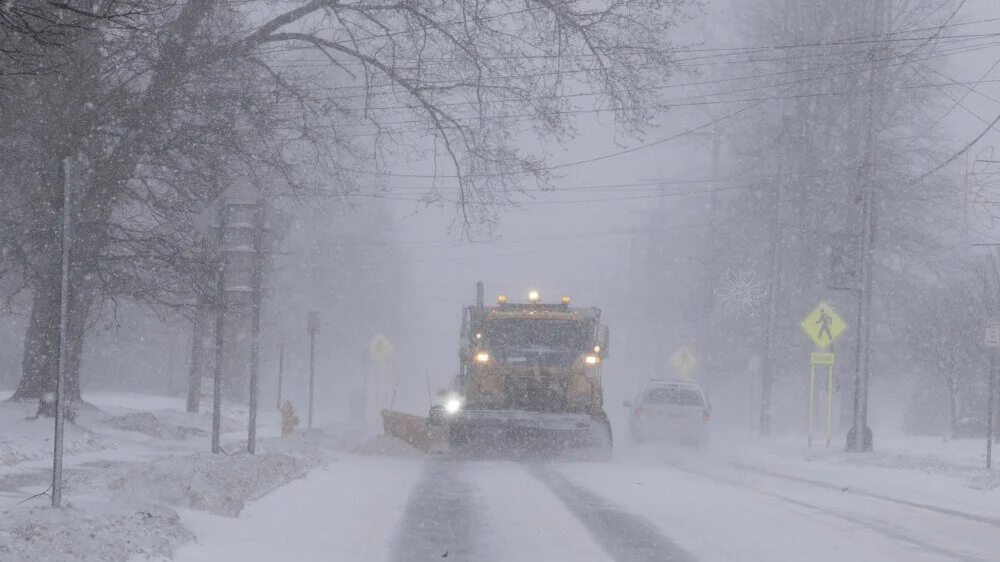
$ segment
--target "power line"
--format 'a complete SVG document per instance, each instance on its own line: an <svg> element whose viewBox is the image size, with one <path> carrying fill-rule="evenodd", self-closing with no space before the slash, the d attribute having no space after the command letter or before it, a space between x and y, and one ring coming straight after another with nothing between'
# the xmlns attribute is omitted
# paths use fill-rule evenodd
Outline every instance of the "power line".
<svg viewBox="0 0 1000 562"><path fill-rule="evenodd" d="M960 150L943 162L930 170L922 174L915 179L916 182L919 182L939 171L963 155L996 126L1000 121L1000 114L982 132Z"/></svg>
<svg viewBox="0 0 1000 562"><path fill-rule="evenodd" d="M842 63L816 70L823 72L816 75L785 82L723 91L712 92L670 100L663 100L659 103L675 107L725 104L734 101L756 101L760 98L736 100L710 99L742 93L771 89L853 75L863 72L870 61L864 60L847 63ZM741 77L636 89L629 92L634 93L642 91L656 91L674 88L686 88L696 86L787 74L797 74L805 72L794 70L766 74L755 77ZM498 99L489 103L501 104L505 103L522 104L534 101L543 101L605 95L612 92L594 92L590 93L569 94L521 99ZM369 113L381 111L421 109L419 105L369 106L361 108L339 108L343 112L364 112ZM448 102L444 101L434 104L440 107L452 107L473 106L479 103L475 101ZM612 109L571 109L559 114L580 113L598 113ZM380 123L385 126L409 124L421 124L427 122L423 119ZM851 95L864 92L859 90L846 92L831 92L812 94L798 94L823 96L834 95ZM538 113L498 115L496 119L524 116L535 117ZM939 53L916 60L919 62L950 55L952 53ZM828 70L840 67L859 67L836 74L830 74ZM886 66L901 66L914 62L913 60L900 60ZM368 99L368 96L342 96L337 99ZM938 84L929 83L920 87L937 87ZM260 93L277 93L277 90L260 91ZM623 110L636 110L642 107L628 107ZM783 99L772 95L770 99ZM420 132L424 129L418 129L414 132ZM888 60L895 57L890 57L883 60Z"/></svg>
<svg viewBox="0 0 1000 562"><path fill-rule="evenodd" d="M969 94L982 84L985 79L1000 65L1000 59L997 59L985 73L969 87L967 91L960 96L951 106L947 111L927 127L920 136L926 135L938 125L946 118L957 108L961 106L971 112L962 104ZM987 120L983 119L984 123Z"/></svg>
<svg viewBox="0 0 1000 562"><path fill-rule="evenodd" d="M871 62L867 57L853 62L843 62L832 65L825 65L821 67L785 70L749 75L648 87L629 90L630 93L660 91L665 90L726 83L747 81L791 74L800 74L812 71L824 73L823 75L807 79L811 80L834 77L829 75L830 69L865 66ZM540 101L587 97L595 97L617 93L610 91L597 91L568 94L557 94L519 99L496 99L496 103L502 103L506 101L521 103L528 101ZM343 108L343 111L373 111L421 108L418 104L376 107ZM783 86L791 83L778 83L735 90L705 94L699 97L710 95L716 96ZM337 95L336 100L367 100L372 98L372 94L357 94L353 95ZM470 105L478 105L479 101L462 101L460 102L442 102L436 105L448 107ZM525 76L537 78L537 74L490 77L490 80L510 80ZM329 92L330 89L318 86L301 88L299 92ZM273 94L283 92L276 89L262 89L255 92L261 94ZM926 57L920 60L949 56L954 53L945 52ZM895 60L896 56L889 56L882 60ZM911 61L896 61L896 66ZM493 82L484 82L483 86L491 86ZM1000 45L1000 42L992 42L989 46ZM864 70L862 69L844 74L851 74ZM362 84L356 88L366 88Z"/></svg>

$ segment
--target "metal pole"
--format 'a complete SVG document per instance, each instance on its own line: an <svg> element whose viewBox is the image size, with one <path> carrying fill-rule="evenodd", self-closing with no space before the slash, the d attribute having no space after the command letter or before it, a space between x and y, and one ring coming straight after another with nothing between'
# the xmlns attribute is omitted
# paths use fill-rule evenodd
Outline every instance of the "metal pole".
<svg viewBox="0 0 1000 562"><path fill-rule="evenodd" d="M700 281L705 300L702 304L704 305L698 324L698 347L701 351L706 373L712 372L712 355L710 351L712 346L706 341L711 332L710 324L714 307L714 294L716 279L716 218L718 207L718 183L722 135L715 131L713 140L708 218L708 231L705 238L705 245L703 264L701 269L702 277Z"/></svg>
<svg viewBox="0 0 1000 562"><path fill-rule="evenodd" d="M815 364L810 360L810 379L809 402L809 406L808 410L809 414L808 429L808 446L810 449L812 445L813 435L814 411L814 400L815 378Z"/></svg>
<svg viewBox="0 0 1000 562"><path fill-rule="evenodd" d="M55 393L53 477L52 484L52 507L57 508L61 507L64 432L64 398L66 370L68 351L69 279L70 267L71 227L71 194L72 156L63 159L63 212L61 232L61 277L60 300L59 353Z"/></svg>
<svg viewBox="0 0 1000 562"><path fill-rule="evenodd" d="M992 468L992 450L994 425L995 392L997 373L997 367L996 350L990 350L990 362L991 366L990 371L988 396L989 398L987 428L986 445L986 468Z"/></svg>
<svg viewBox="0 0 1000 562"><path fill-rule="evenodd" d="M783 189L782 168L782 163L779 156L775 194L775 202L772 229L772 237L769 260L770 264L768 291L768 313L764 336L764 347L762 355L761 370L760 416L759 430L761 435L769 435L771 422L771 407L774 365L773 352L773 341L775 336L777 319L777 294L780 285L779 280L781 273L780 246L782 242L781 229L781 210ZM781 114L783 121L783 102Z"/></svg>
<svg viewBox="0 0 1000 562"><path fill-rule="evenodd" d="M827 433L826 446L828 449L831 445L832 431L832 414L834 385L833 368L832 363L829 367L828 376L827 393L828 397L827 412Z"/></svg>
<svg viewBox="0 0 1000 562"><path fill-rule="evenodd" d="M248 430L248 454L255 454L257 423L260 333L260 322L263 293L263 270L264 266L263 241L265 222L265 209L263 196L258 201L255 211L254 236L254 245L255 257L252 281L252 321L250 369L249 413Z"/></svg>
<svg viewBox="0 0 1000 562"><path fill-rule="evenodd" d="M433 407L434 405L433 395L430 382L429 375L429 371L425 368L425 380L428 394L429 404L429 408Z"/></svg>
<svg viewBox="0 0 1000 562"><path fill-rule="evenodd" d="M313 425L314 397L315 365L315 330L310 330L310 367L309 392L308 428L312 429Z"/></svg>
<svg viewBox="0 0 1000 562"><path fill-rule="evenodd" d="M282 397L283 375L284 347L282 344L279 348L279 361L278 378L277 401L277 409L280 411L282 408Z"/></svg>
<svg viewBox="0 0 1000 562"><path fill-rule="evenodd" d="M219 254L217 270L215 334L215 353L213 402L212 445L212 453L221 453L221 418L222 396L222 378L224 355L224 336L226 307L225 298L225 272L226 266L225 237L228 214L225 200L219 200L218 222L218 250Z"/></svg>
<svg viewBox="0 0 1000 562"><path fill-rule="evenodd" d="M192 328L191 347L191 353L189 369L188 394L186 408L187 413L198 413L200 409L202 375L201 370L201 361L203 353L203 343L205 328L205 320L202 314L204 307L203 297L199 297Z"/></svg>
<svg viewBox="0 0 1000 562"><path fill-rule="evenodd" d="M174 392L174 375L175 365L174 354L176 342L176 337L171 336L169 340L167 363L167 367L166 371L167 375L167 393L172 396Z"/></svg>

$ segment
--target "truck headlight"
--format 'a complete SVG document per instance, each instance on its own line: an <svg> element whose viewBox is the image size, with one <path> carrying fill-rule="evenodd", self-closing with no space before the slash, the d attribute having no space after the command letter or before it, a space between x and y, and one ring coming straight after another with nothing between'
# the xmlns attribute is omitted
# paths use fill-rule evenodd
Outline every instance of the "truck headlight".
<svg viewBox="0 0 1000 562"><path fill-rule="evenodd" d="M598 364L599 360L597 356L593 355L587 355L585 358L585 363L588 365L594 365Z"/></svg>
<svg viewBox="0 0 1000 562"><path fill-rule="evenodd" d="M453 397L446 401L444 405L446 412L450 414L455 414L461 409L462 405L462 401L458 398Z"/></svg>
<svg viewBox="0 0 1000 562"><path fill-rule="evenodd" d="M490 357L488 352L478 352L475 357L477 361L477 362L484 363L488 362Z"/></svg>

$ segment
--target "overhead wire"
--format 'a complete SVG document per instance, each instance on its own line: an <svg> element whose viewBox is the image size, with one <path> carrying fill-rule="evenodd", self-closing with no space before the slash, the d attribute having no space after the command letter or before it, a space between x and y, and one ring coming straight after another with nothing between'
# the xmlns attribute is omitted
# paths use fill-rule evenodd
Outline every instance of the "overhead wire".
<svg viewBox="0 0 1000 562"><path fill-rule="evenodd" d="M829 75L829 70L839 68L860 67L868 64L870 60L866 59L850 62L844 62L819 68L785 70L758 74L691 82L666 84L661 86L634 89L630 92L650 92L734 82L741 82L812 71L823 72L823 75L796 80L791 82L763 85L706 94L701 94L696 97L727 95L783 86L853 74L853 71L840 74ZM519 100L507 100L511 102L536 101L604 96L615 92L605 91L554 94ZM414 105L380 106L370 106L342 109L346 111L371 111L417 109L421 106ZM445 107L476 105L478 101L470 100L466 101L448 101L435 104ZM336 100L363 100L372 99L372 94L364 95L337 95ZM328 92L328 89L320 87L310 87L298 90L302 92ZM944 52L920 59L924 61L947 56L953 53ZM261 94L279 93L276 89L256 90ZM895 60L895 55L884 58L885 62ZM990 47L1000 45L1000 41L990 43ZM896 64L904 64L911 61L900 61ZM503 103L505 100L499 99L495 103ZM513 79L515 75L502 78Z"/></svg>
<svg viewBox="0 0 1000 562"><path fill-rule="evenodd" d="M970 87L950 106L948 110L928 126L920 135L921 137L926 135L947 118L956 108L961 107L972 113L963 104L966 98L982 84L985 80L1000 64L1000 58L998 58ZM989 122L985 119L981 118L985 122Z"/></svg>
<svg viewBox="0 0 1000 562"><path fill-rule="evenodd" d="M950 23L966 0L962 0L958 7L952 13L944 24L927 28L933 31L929 37L908 37L903 35L917 30L903 30L876 37L872 36L836 41L824 41L798 44L722 49L708 49L688 48L686 52L710 52L714 54L708 56L728 56L734 54L754 54L758 52L801 48L824 47L893 42L917 42L923 45L933 41L944 41L955 42L963 40L988 38L1000 36L996 33L968 34L961 36L942 36L943 30L952 27L966 26L994 21L1000 18L989 18L970 22ZM559 169L584 163L598 161L616 156L630 153L663 143L711 125L711 123L683 132L614 153L548 167L549 170ZM749 100L738 100L751 102L751 106L738 110L737 113L745 111L764 101L776 98L772 96L759 99ZM805 94L805 96L826 95L843 95L849 93L857 93L857 91L835 93ZM525 54L524 58L552 58L553 55L544 54L533 56ZM945 85L928 83L918 87L932 87L939 88ZM989 43L985 45L975 45L972 49L992 46L996 43ZM970 47L961 46L955 52L969 51ZM383 34L374 34L370 39L375 40L383 37ZM391 109L413 109L413 106L402 106ZM573 112L588 112L601 110L573 110ZM520 116L503 115L502 120ZM984 75L975 85L981 84L985 79ZM706 101L705 104L716 103L721 101ZM830 55L843 56L843 52ZM519 57L506 57L513 61ZM503 17L503 14L497 14L496 17ZM959 99L964 100L968 93ZM714 93L716 97L724 94ZM721 103L733 103L727 100ZM950 85L957 85L953 80ZM581 71L588 72L589 68ZM791 97L800 97L798 94ZM935 56L941 56L940 52ZM447 60L442 62L451 62Z"/></svg>

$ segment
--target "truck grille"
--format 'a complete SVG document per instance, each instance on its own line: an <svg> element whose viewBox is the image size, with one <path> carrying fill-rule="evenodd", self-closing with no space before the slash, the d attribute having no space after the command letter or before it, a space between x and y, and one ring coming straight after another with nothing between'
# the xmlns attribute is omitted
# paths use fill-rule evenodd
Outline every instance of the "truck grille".
<svg viewBox="0 0 1000 562"><path fill-rule="evenodd" d="M537 412L566 412L574 410L568 394L568 379L561 377L546 376L544 372L537 379L533 374L521 376L509 375L502 378L503 407L507 409Z"/></svg>

